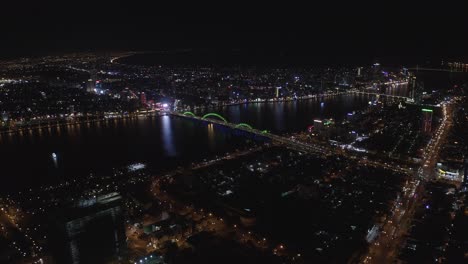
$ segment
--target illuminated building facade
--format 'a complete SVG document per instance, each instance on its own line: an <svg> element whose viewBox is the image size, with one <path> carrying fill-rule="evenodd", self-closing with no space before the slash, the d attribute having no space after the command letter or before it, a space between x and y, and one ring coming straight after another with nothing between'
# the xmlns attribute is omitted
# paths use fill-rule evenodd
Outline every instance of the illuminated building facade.
<svg viewBox="0 0 468 264"><path fill-rule="evenodd" d="M141 92L140 97L140 101L142 106L145 107L147 106L147 101L146 94L143 92Z"/></svg>
<svg viewBox="0 0 468 264"><path fill-rule="evenodd" d="M468 187L468 158L465 158L464 163L464 171L463 184L467 189Z"/></svg>
<svg viewBox="0 0 468 264"><path fill-rule="evenodd" d="M409 91L409 96L413 101L418 103L421 102L423 94L424 88L424 87L423 83L417 81L415 74L409 73L408 85Z"/></svg>
<svg viewBox="0 0 468 264"><path fill-rule="evenodd" d="M119 260L126 248L126 239L123 212L121 206L121 196L115 192L109 194L100 196L89 199L79 201L77 205L63 210L57 215L53 219L55 230L52 237L54 248L56 263L108 263L111 261Z"/></svg>
<svg viewBox="0 0 468 264"><path fill-rule="evenodd" d="M422 131L425 133L430 134L432 130L432 118L433 110L429 109L422 109Z"/></svg>
<svg viewBox="0 0 468 264"><path fill-rule="evenodd" d="M95 91L96 86L94 85L96 85L94 80L90 78L91 79L88 79L86 87L86 91L92 93L96 92Z"/></svg>
<svg viewBox="0 0 468 264"><path fill-rule="evenodd" d="M324 124L323 126L323 121L321 120L314 120L314 129L316 132L320 132L323 128Z"/></svg>

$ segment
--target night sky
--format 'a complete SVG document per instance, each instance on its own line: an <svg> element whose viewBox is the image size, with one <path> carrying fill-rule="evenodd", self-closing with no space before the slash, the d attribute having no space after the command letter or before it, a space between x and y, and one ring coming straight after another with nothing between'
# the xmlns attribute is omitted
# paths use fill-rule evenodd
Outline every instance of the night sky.
<svg viewBox="0 0 468 264"><path fill-rule="evenodd" d="M304 58L328 60L335 62L357 59L379 59L393 63L409 63L436 60L441 57L461 59L466 58L468 43L468 27L461 9L451 6L447 8L437 5L411 6L389 2L378 7L362 3L338 4L303 6L261 6L243 5L237 2L214 6L180 6L129 4L125 5L115 1L107 4L86 3L81 1L68 1L76 4L53 4L42 1L26 4L2 4L0 57L12 57L76 51L155 50L168 50L185 48L224 51L233 49L251 52L261 51L273 56L289 56L293 58Z"/></svg>

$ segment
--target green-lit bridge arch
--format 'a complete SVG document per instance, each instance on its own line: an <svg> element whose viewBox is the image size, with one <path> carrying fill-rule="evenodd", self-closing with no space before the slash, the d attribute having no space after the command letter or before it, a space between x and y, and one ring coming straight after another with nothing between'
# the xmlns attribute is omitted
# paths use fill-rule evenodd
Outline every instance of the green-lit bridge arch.
<svg viewBox="0 0 468 264"><path fill-rule="evenodd" d="M192 112L188 111L189 112L184 112L183 115L189 115L195 117L197 116Z"/></svg>
<svg viewBox="0 0 468 264"><path fill-rule="evenodd" d="M248 124L244 123L240 123L236 125L235 128L239 128L244 127L248 128L252 130L254 128Z"/></svg>
<svg viewBox="0 0 468 264"><path fill-rule="evenodd" d="M205 115L201 118L205 119L211 117L216 117L222 120L223 122L228 123L228 121L222 116L216 113L209 113Z"/></svg>
<svg viewBox="0 0 468 264"><path fill-rule="evenodd" d="M210 117L215 117L221 120L225 123L229 123L226 118L225 118L217 113L211 112L213 113L208 113L201 117L202 120ZM240 123L238 124L232 124L230 125L234 125L235 128L246 128L250 130L254 130L254 128L250 125L246 123ZM197 117L193 112L188 111L183 113L183 115L187 116L191 116L195 118L201 118L199 117ZM267 134L270 132L266 130L264 130L260 132L263 134Z"/></svg>

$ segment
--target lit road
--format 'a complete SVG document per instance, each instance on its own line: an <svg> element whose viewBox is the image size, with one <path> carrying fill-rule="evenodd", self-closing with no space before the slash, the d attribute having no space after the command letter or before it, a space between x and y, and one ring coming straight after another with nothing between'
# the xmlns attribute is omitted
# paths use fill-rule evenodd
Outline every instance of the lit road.
<svg viewBox="0 0 468 264"><path fill-rule="evenodd" d="M175 197L160 188L168 182L172 181L171 177L178 174L183 173L179 170L172 173L167 174L163 177L158 177L153 180L151 187L151 191L165 209L173 213L184 215L194 221L195 225L193 232L180 236L176 241L180 247L188 246L186 240L193 234L205 231L213 233L220 237L224 237L229 239L233 239L239 243L250 247L254 247L261 251L270 251L274 255L283 256L287 257L291 260L299 260L302 254L295 252L293 254L285 244L275 242L251 231L241 225L229 223L219 216L202 208L197 210L191 206L187 206L185 202L180 201ZM133 244L144 245L134 234L131 238ZM215 163L209 163L201 165L196 165L191 168L202 168L211 165ZM234 155L229 155L224 158L219 160L224 160L231 159ZM246 155L242 151L237 155ZM140 245L140 248L145 247Z"/></svg>
<svg viewBox="0 0 468 264"><path fill-rule="evenodd" d="M205 119L200 117L183 115L179 113L173 112L172 115L211 123L244 131L263 137L271 139L273 143L279 144L295 150L309 153L313 153L326 156L337 155L345 156L348 159L357 161L359 164L367 166L383 168L394 171L407 174L414 173L411 169L401 167L397 164L393 164L392 162L381 162L364 159L358 156L349 155L340 148L331 146L326 146L308 143L287 137L280 136L255 129L248 128L240 126L237 124L210 119Z"/></svg>
<svg viewBox="0 0 468 264"><path fill-rule="evenodd" d="M36 242L32 238L18 223L20 217L20 213L16 211L0 205L0 224L1 230L0 235L11 241L10 247L15 250L17 254L23 257L23 261L19 263L32 263L31 256L35 255L34 247L36 246Z"/></svg>
<svg viewBox="0 0 468 264"><path fill-rule="evenodd" d="M423 184L426 181L431 180L434 176L435 167L438 157L441 145L445 142L446 137L452 126L453 122L453 105L454 100L442 103L442 111L443 115L441 123L426 147L423 156L421 166L418 170L415 178L406 182L401 196L393 202L392 209L384 221L379 225L380 229L380 233L376 240L370 242L368 253L360 259L362 263L393 263L398 256L399 251L404 243L404 238L410 227L416 208L420 204L420 200L424 191Z"/></svg>
<svg viewBox="0 0 468 264"><path fill-rule="evenodd" d="M279 136L269 133L264 133L258 130L239 127L234 124L210 119L208 120L197 117L188 117L246 131L252 133L260 135L271 139L273 143L277 143L296 150L324 155L344 155L348 158L354 160L359 164L392 170L416 176L406 181L403 186L401 194L393 203L390 211L383 221L376 223L378 234L376 238L368 242L370 243L368 253L360 258L359 262L366 263L393 263L397 258L401 247L404 243L405 236L410 227L416 208L419 206L421 197L424 192L423 182L433 179L436 165L441 147L452 125L453 107L454 99L441 104L443 114L440 125L434 133L423 153L421 165L416 173L410 169L402 168L396 164L388 162L380 162L370 160L344 153L342 149L331 146L323 146L301 142L291 138Z"/></svg>
<svg viewBox="0 0 468 264"><path fill-rule="evenodd" d="M439 152L442 144L443 144L448 133L453 124L453 108L452 104L454 100L450 100L452 101L442 103L442 109L443 115L441 124L430 141L423 154L423 165L418 171L418 177L428 180L433 178L434 173L435 169L435 165L437 161Z"/></svg>
<svg viewBox="0 0 468 264"><path fill-rule="evenodd" d="M381 96L393 98L399 99L403 99L407 100L411 99L409 97L401 96L386 94L372 92L358 91L353 91L351 92L357 94L370 95Z"/></svg>

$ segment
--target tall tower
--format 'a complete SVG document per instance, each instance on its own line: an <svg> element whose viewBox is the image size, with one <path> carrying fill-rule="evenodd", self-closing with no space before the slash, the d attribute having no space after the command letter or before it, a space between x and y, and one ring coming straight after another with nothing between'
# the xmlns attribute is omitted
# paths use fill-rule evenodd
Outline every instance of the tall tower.
<svg viewBox="0 0 468 264"><path fill-rule="evenodd" d="M422 130L423 132L428 134L431 133L432 129L432 118L433 110L429 109L422 109Z"/></svg>
<svg viewBox="0 0 468 264"><path fill-rule="evenodd" d="M409 94L410 98L415 99L416 82L416 77L414 75L410 74L409 79L409 83L408 87L410 90Z"/></svg>
<svg viewBox="0 0 468 264"><path fill-rule="evenodd" d="M96 80L95 82L95 86L96 90L100 92L101 91L103 86L102 87L102 82L100 80Z"/></svg>
<svg viewBox="0 0 468 264"><path fill-rule="evenodd" d="M144 107L148 106L147 105L147 101L146 96L144 92L141 92L140 97L141 105Z"/></svg>
<svg viewBox="0 0 468 264"><path fill-rule="evenodd" d="M403 68L402 71L405 76L409 75L408 74L408 69L407 68Z"/></svg>
<svg viewBox="0 0 468 264"><path fill-rule="evenodd" d="M380 63L377 62L372 65L373 76L372 76L374 81L378 79L379 77L379 72L381 71L381 67Z"/></svg>
<svg viewBox="0 0 468 264"><path fill-rule="evenodd" d="M414 100L414 102L418 103L421 102L422 98L422 94L424 89L424 86L422 82L418 82L416 76L410 72L409 75L408 85L409 93L409 97Z"/></svg>
<svg viewBox="0 0 468 264"><path fill-rule="evenodd" d="M92 69L91 71L90 69L90 77L87 82L86 88L87 92L95 92L97 76L97 74L96 70Z"/></svg>
<svg viewBox="0 0 468 264"><path fill-rule="evenodd" d="M89 79L88 79L86 87L86 91L89 92L95 92L95 81L91 78Z"/></svg>
<svg viewBox="0 0 468 264"><path fill-rule="evenodd" d="M463 184L465 188L468 188L468 157L465 157L464 164L464 173Z"/></svg>
<svg viewBox="0 0 468 264"><path fill-rule="evenodd" d="M3 122L7 122L9 119L9 114L7 112L3 111L1 117L1 118Z"/></svg>
<svg viewBox="0 0 468 264"><path fill-rule="evenodd" d="M280 97L279 96L279 92L281 88L282 87L276 87L276 98Z"/></svg>

